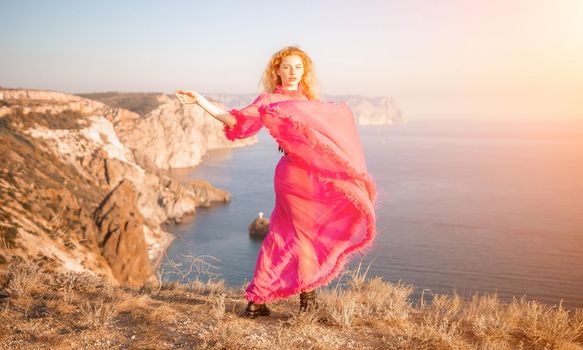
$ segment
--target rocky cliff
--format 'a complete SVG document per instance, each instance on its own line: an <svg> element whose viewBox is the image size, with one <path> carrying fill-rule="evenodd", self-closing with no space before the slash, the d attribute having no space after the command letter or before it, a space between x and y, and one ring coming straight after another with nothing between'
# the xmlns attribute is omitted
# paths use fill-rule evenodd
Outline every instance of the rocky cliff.
<svg viewBox="0 0 583 350"><path fill-rule="evenodd" d="M220 123L196 108L184 108L165 95L154 95L156 103L148 106L150 110L141 115L132 111L85 98L51 91L12 89L0 89L0 223L0 269L9 261L14 259L42 261L49 269L87 271L101 276L115 283L137 285L152 277L152 272L173 236L159 228L167 220L178 220L184 215L194 213L197 207L213 201L229 201L229 194L203 181L182 184L158 174L156 169L196 165L206 151L212 148L230 146L230 142L223 137Z"/></svg>
<svg viewBox="0 0 583 350"><path fill-rule="evenodd" d="M79 95L102 102L109 106L120 107L114 112L108 114L108 118L112 123L120 140L132 153L139 164L148 169L163 169L192 167L200 163L203 156L210 150L219 148L245 146L257 142L257 138L253 137L232 142L223 137L222 124L207 114L198 106L179 104L174 96L158 93L96 93Z"/></svg>

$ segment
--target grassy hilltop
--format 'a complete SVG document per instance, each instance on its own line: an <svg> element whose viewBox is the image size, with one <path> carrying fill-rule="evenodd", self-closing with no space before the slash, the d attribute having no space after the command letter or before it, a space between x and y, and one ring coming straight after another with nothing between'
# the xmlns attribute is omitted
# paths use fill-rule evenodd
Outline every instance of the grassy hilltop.
<svg viewBox="0 0 583 350"><path fill-rule="evenodd" d="M268 304L272 310L271 316L254 319L245 319L240 317L246 305L243 289L226 288L223 280L202 281L198 279L188 283L168 282L136 288L114 287L87 273L64 273L46 272L38 262L12 262L0 281L0 349L271 349L583 349L583 309L565 310L561 305L547 306L533 300L517 299L510 303L503 303L494 294L476 295L469 300L455 296L435 295L431 303L412 304L409 299L414 287L408 285L389 283L379 278L368 278L360 270L348 271L348 283L319 289L320 308L313 312L298 315L298 296Z"/></svg>

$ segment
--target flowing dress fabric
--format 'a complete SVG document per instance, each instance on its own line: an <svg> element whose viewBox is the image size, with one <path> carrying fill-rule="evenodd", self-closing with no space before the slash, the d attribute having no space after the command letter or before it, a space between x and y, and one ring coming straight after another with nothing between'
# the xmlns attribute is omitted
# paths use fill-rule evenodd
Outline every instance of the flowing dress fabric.
<svg viewBox="0 0 583 350"><path fill-rule="evenodd" d="M274 177L275 205L270 217L269 232L264 240L257 259L253 277L245 293L248 300L259 303L276 301L328 283L340 274L350 254L371 246L376 233L374 207L376 196L375 185L367 171L362 148L352 113L346 104L309 100L299 92L290 92L278 87L274 94L263 93L252 104L242 109L233 109L228 111L237 118L237 124L232 128L225 126L225 135L231 140L255 135L264 125L287 154L281 158L276 167Z"/></svg>

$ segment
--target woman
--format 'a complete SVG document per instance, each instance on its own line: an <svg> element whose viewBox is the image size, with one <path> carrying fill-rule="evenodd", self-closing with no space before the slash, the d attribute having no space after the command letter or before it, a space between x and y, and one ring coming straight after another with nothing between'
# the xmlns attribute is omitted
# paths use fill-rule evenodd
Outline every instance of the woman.
<svg viewBox="0 0 583 350"><path fill-rule="evenodd" d="M267 316L271 312L265 303L287 298L300 292L300 312L317 307L314 288L327 284L339 275L349 254L370 246L375 236L375 219L374 206L376 194L375 185L367 172L361 144L352 113L345 103L324 102L316 96L312 60L299 47L289 46L275 53L263 74L262 81L264 91L248 107L225 111L194 91L175 90L180 103L195 103L224 124L225 136L231 140L253 136L265 125L284 153L276 167L274 179L275 205L270 218L269 232L264 240L256 262L255 273L245 293L248 301L245 317Z"/></svg>

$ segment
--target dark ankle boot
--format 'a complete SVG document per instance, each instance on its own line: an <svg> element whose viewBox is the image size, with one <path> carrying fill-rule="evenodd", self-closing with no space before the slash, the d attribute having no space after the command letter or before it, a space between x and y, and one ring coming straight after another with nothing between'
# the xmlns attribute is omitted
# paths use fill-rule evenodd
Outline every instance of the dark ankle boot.
<svg viewBox="0 0 583 350"><path fill-rule="evenodd" d="M300 313L309 311L314 310L318 308L318 304L316 300L316 294L315 290L312 290L312 291L300 293Z"/></svg>
<svg viewBox="0 0 583 350"><path fill-rule="evenodd" d="M255 318L258 316L266 316L270 315L270 310L267 306L266 304L258 304L254 303L251 301L249 301L247 306L245 310L244 317L247 318Z"/></svg>

